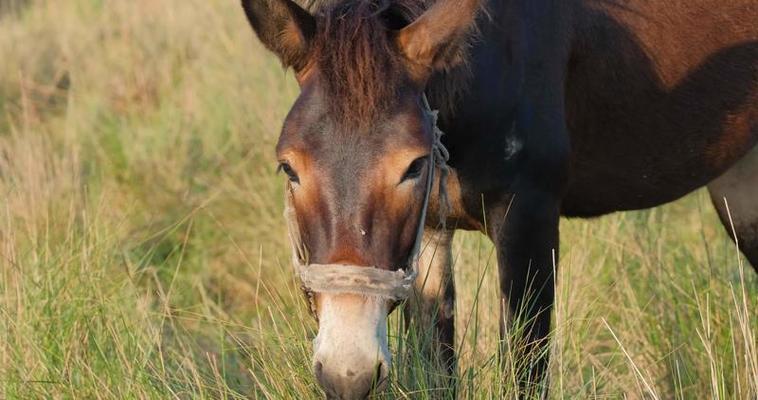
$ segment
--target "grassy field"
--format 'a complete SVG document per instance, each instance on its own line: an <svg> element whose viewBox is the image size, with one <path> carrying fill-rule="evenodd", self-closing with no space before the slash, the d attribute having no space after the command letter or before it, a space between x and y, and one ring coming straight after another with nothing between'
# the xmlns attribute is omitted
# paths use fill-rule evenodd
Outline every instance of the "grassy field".
<svg viewBox="0 0 758 400"><path fill-rule="evenodd" d="M255 40L236 1L180 0L0 1L0 399L58 398L227 398L310 399L320 393L310 373L310 343L317 326L308 315L291 272L282 215L283 178L275 176L273 149L284 114L297 92L292 78ZM758 390L758 278L720 226L704 192L655 210L614 215L591 221L565 220L562 224L563 241L551 365L551 397L557 399L757 399ZM497 333L496 268L491 245L478 233L461 233L455 240L455 272L459 296L457 311L460 346L459 397L475 399L515 397L508 359L496 360ZM391 398L437 398L441 392L429 367L409 353L394 367ZM398 329L391 329L395 347L406 342Z"/></svg>

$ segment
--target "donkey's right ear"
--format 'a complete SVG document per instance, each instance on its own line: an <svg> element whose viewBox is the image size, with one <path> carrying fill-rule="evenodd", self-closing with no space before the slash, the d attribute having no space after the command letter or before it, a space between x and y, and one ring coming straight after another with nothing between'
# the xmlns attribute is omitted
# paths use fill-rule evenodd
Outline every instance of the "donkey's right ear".
<svg viewBox="0 0 758 400"><path fill-rule="evenodd" d="M299 73L307 64L310 44L316 31L316 19L304 9L291 0L242 0L242 6L253 29L264 46L277 55L285 66L294 68Z"/></svg>

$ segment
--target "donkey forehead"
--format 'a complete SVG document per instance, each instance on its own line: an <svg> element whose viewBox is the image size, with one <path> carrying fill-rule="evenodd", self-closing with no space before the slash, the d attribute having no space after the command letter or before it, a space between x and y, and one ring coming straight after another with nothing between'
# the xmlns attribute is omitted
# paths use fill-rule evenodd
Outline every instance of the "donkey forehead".
<svg viewBox="0 0 758 400"><path fill-rule="evenodd" d="M277 153L281 156L292 152L306 154L314 161L329 162L349 162L355 160L367 160L374 161L390 152L398 155L421 156L429 151L432 141L432 134L429 122L418 101L418 96L400 95L394 106L377 118L361 126L347 125L342 124L342 119L333 116L328 105L329 95L318 89L318 84L304 89L285 120L277 148Z"/></svg>

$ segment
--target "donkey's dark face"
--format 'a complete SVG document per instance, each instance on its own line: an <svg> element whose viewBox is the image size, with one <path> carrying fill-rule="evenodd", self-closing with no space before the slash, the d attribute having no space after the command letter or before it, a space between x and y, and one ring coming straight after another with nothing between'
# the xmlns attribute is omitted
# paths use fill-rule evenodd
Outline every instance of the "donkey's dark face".
<svg viewBox="0 0 758 400"><path fill-rule="evenodd" d="M328 96L315 74L310 82L304 82L302 93L285 122L277 150L278 159L290 183L291 199L303 243L308 250L308 261L313 263L370 266L391 270L407 267L409 254L414 244L426 187L432 134L416 95L411 92L405 95L377 123L367 124L362 128L342 125L329 113ZM319 321L319 333L314 343L314 368L317 378L327 393L337 398L363 398L375 385L382 385L388 375L390 362L385 321L391 305L385 301L360 296L315 293L315 306Z"/></svg>
<svg viewBox="0 0 758 400"><path fill-rule="evenodd" d="M290 196L297 224L310 263L356 265L391 270L406 268L419 226L430 171L429 156L433 141L432 124L422 105L422 95L427 79L435 70L448 66L459 57L457 45L472 23L477 1L441 1L421 16L420 1L409 1L401 8L364 1L345 1L322 9L313 16L289 0L242 0L248 18L263 44L278 55L285 64L294 68L302 91L285 122L277 149L281 169L289 180ZM329 397L350 399L367 397L373 388L386 381L391 357L387 346L386 317L392 308L388 301L369 296L316 293L314 302L320 330L314 342L314 369L317 378Z"/></svg>
<svg viewBox="0 0 758 400"><path fill-rule="evenodd" d="M303 241L309 251L309 261L322 264L342 264L369 266L392 270L407 267L406 262L414 242L425 190L432 136L430 125L419 101L418 93L401 94L398 101L377 122L361 126L343 125L330 115L328 92L321 88L317 78L313 76L312 81L304 84L302 93L286 119L277 149L277 155L282 169L290 183L292 199Z"/></svg>

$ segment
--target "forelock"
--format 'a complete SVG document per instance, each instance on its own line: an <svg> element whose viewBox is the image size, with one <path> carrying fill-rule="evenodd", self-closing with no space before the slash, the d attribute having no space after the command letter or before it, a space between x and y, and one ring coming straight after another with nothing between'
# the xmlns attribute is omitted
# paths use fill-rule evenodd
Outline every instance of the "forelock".
<svg viewBox="0 0 758 400"><path fill-rule="evenodd" d="M424 10L421 1L409 1L407 5L388 1L367 1L343 0L323 7L316 12L318 30L313 46L313 59L323 81L329 107L329 113L336 123L349 129L360 129L378 121L395 103L402 85L409 82L399 53L392 38L392 29L398 22L390 19L405 18L410 21Z"/></svg>

